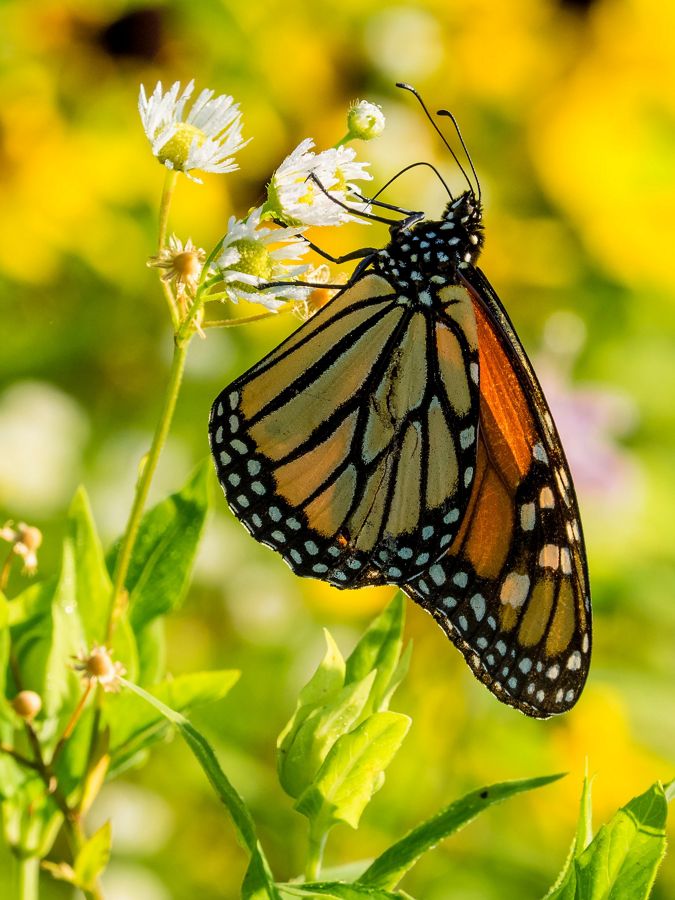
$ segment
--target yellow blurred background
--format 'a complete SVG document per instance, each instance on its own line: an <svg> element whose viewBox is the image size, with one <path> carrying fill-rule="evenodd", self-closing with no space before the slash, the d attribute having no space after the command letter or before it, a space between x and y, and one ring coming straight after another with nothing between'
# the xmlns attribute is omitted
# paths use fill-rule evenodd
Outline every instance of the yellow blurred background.
<svg viewBox="0 0 675 900"><path fill-rule="evenodd" d="M540 372L570 457L586 531L595 615L595 653L589 683L576 709L560 719L534 722L501 705L480 686L429 617L409 603L407 632L414 642L412 669L393 706L413 717L411 732L357 833L337 827L328 844L327 865L373 856L409 828L466 790L498 780L568 770L562 782L492 810L424 859L403 885L423 900L517 900L542 896L563 863L573 834L584 766L593 774L596 825L655 780L672 778L675 746L675 265L675 7L660 0L559 0L378 2L371 1L130 3L112 0L6 0L0 7L0 519L28 520L46 533L40 568L45 575L57 570L64 512L77 483L85 483L107 544L123 529L139 461L149 443L170 358L171 334L155 275L144 263L155 250L157 208L164 176L144 137L136 108L138 85L181 80L233 95L243 109L245 136L254 138L238 156L241 172L179 184L170 228L209 249L222 234L228 217L259 204L272 169L306 135L327 148L344 134L347 103L361 97L382 104L388 123L382 138L356 148L371 163L375 186L418 158L434 161L457 189L462 179L411 98L393 87L398 80L414 83L432 108L450 107L460 121L483 186L487 239L482 262ZM321 625L328 625L345 652L392 591L342 592L294 577L276 556L252 541L228 511L214 479L214 506L186 606L168 621L168 668L175 673L218 667L241 667L242 678L228 699L197 717L253 812L277 877L297 876L303 864L305 825L275 782L274 743L322 649ZM176 741L159 747L147 765L105 788L91 822L113 817L114 853L105 884L110 899L183 900L236 897L246 864L226 816L184 747ZM292 317L281 316L255 326L216 332L191 344L186 381L154 489L154 500L179 487L196 461L207 455L207 414L216 392L296 327ZM419 170L400 179L386 196L391 202L439 216L444 195L436 180ZM321 237L322 245L340 252L386 239L379 226L353 225ZM653 897L675 897L675 856L662 867ZM44 897L67 897L67 890L44 879ZM243 304L225 315L247 314Z"/></svg>

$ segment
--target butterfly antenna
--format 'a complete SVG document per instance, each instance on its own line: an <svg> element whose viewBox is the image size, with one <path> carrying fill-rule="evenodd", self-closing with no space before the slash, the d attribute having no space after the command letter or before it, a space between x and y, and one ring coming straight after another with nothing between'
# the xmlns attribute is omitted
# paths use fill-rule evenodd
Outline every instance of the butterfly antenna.
<svg viewBox="0 0 675 900"><path fill-rule="evenodd" d="M446 191L451 201L454 198L447 184L436 167L426 161L419 161L408 165L401 170L389 179L370 199L374 200L396 180L408 171L414 168L422 166L430 168L436 175Z"/></svg>
<svg viewBox="0 0 675 900"><path fill-rule="evenodd" d="M417 90L412 86L406 83L396 83L396 86L412 93L416 98L420 104L426 116L434 129L438 134L446 147L449 151L468 184L471 193L474 193L474 187L465 169L460 162L457 156L433 118Z"/></svg>
<svg viewBox="0 0 675 900"><path fill-rule="evenodd" d="M442 109L437 111L437 116L446 116L450 118L468 161L477 186L477 197L479 204L481 199L481 188L477 173L456 119L454 115L448 110Z"/></svg>

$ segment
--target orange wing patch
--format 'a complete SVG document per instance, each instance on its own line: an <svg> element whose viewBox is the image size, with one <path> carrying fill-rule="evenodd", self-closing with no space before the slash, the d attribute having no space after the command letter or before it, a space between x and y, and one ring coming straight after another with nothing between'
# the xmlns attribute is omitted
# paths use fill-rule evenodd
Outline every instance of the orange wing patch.
<svg viewBox="0 0 675 900"><path fill-rule="evenodd" d="M446 554L404 588L410 596L431 612L463 654L474 672L499 698L531 716L542 717L568 710L577 700L587 674L590 650L588 591L578 517L567 466L539 386L507 320L496 323L493 308L476 294L474 304L480 367L480 415L475 478L472 493L457 534Z"/></svg>

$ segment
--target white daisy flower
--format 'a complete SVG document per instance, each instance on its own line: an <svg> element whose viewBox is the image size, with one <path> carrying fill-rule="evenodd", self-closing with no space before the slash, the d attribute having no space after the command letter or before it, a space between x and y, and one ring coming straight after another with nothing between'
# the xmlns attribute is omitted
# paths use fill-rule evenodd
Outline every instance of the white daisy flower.
<svg viewBox="0 0 675 900"><path fill-rule="evenodd" d="M167 168L185 172L193 181L202 182L189 173L193 170L216 173L234 172L238 167L233 157L247 142L243 141L241 130L241 112L231 96L223 95L215 97L213 90L203 90L193 103L189 113L185 114L185 107L194 90L194 81L190 81L182 92L180 82L175 82L167 92L163 92L162 85L159 81L149 99L142 84L139 95L139 110L144 130L151 143L153 153Z"/></svg>
<svg viewBox="0 0 675 900"><path fill-rule="evenodd" d="M275 288L265 291L257 291L258 286L271 282L294 280L308 269L308 265L296 265L297 261L307 252L308 246L298 227L268 228L260 225L263 208L258 208L241 221L232 216L228 223L228 229L215 265L224 284L224 289L229 299L235 302L240 299L259 304L275 312L288 301L303 299L311 292L310 288L295 285Z"/></svg>
<svg viewBox="0 0 675 900"><path fill-rule="evenodd" d="M351 148L343 146L318 153L313 153L314 142L308 138L303 141L282 163L273 175L268 188L268 198L263 210L290 225L337 225L350 221L363 221L343 208L338 203L347 203L356 211L367 211L367 206L352 199L351 194L359 189L353 182L360 180L369 180L373 178L365 169L368 163L356 161L356 152ZM311 173L315 175L324 190L310 177Z"/></svg>
<svg viewBox="0 0 675 900"><path fill-rule="evenodd" d="M386 122L381 106L364 100L354 102L349 109L347 119L349 136L363 140L370 140L377 137L383 132Z"/></svg>

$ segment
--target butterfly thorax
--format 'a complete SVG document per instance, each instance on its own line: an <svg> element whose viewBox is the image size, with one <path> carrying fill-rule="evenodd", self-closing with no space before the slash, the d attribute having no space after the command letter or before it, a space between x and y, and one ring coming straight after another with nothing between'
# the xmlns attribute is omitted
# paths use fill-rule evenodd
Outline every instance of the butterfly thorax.
<svg viewBox="0 0 675 900"><path fill-rule="evenodd" d="M458 270L474 263L479 256L483 243L480 205L473 194L468 191L448 204L441 220L423 220L393 229L391 242L378 253L373 263L374 270L388 280L399 293L400 303L407 305L433 306L438 291L445 286L460 283Z"/></svg>

